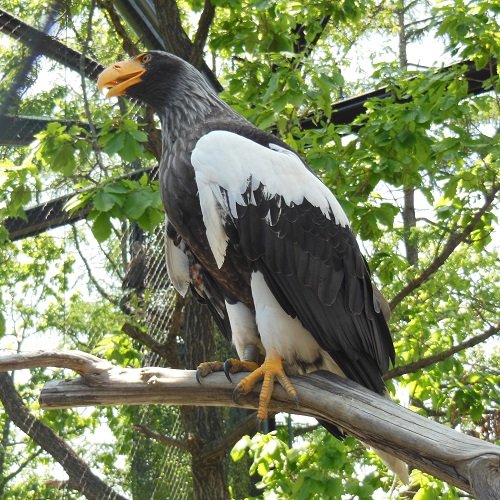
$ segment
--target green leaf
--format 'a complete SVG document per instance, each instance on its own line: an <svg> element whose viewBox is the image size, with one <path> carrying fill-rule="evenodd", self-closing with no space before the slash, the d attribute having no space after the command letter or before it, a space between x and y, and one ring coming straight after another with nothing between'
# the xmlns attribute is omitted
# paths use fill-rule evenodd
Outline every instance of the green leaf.
<svg viewBox="0 0 500 500"><path fill-rule="evenodd" d="M76 167L75 150L72 144L68 142L66 142L58 146L56 152L52 156L48 156L46 159L53 169L67 176L72 175Z"/></svg>
<svg viewBox="0 0 500 500"><path fill-rule="evenodd" d="M108 214L104 212L100 212L95 218L92 225L91 229L94 236L98 242L102 242L109 238L111 234L112 229L112 225Z"/></svg>
<svg viewBox="0 0 500 500"><path fill-rule="evenodd" d="M124 141L122 149L119 152L119 154L123 160L131 162L137 159L142 156L143 152L143 148L139 142L130 134L126 134L124 137Z"/></svg>
<svg viewBox="0 0 500 500"><path fill-rule="evenodd" d="M148 135L144 132L140 130L133 130L131 133L132 136L136 141L141 142L146 142L148 139Z"/></svg>
<svg viewBox="0 0 500 500"><path fill-rule="evenodd" d="M419 489L413 498L415 499L413 500L440 500L441 496L437 494L434 488L428 487L424 487Z"/></svg>
<svg viewBox="0 0 500 500"><path fill-rule="evenodd" d="M144 230L150 232L160 225L164 220L164 215L163 211L152 207L148 207L142 215L137 220L138 225Z"/></svg>
<svg viewBox="0 0 500 500"><path fill-rule="evenodd" d="M101 212L106 212L110 210L115 205L116 201L114 196L106 191L98 191L95 196L93 201L95 209Z"/></svg>
<svg viewBox="0 0 500 500"><path fill-rule="evenodd" d="M64 210L70 213L74 212L87 205L92 196L93 192L88 192L86 193L78 193L69 199L67 203L64 206Z"/></svg>
<svg viewBox="0 0 500 500"><path fill-rule="evenodd" d="M103 149L105 153L111 156L118 153L123 149L125 141L127 134L123 132L118 132L113 134L112 134L109 140L102 140L104 143Z"/></svg>
<svg viewBox="0 0 500 500"><path fill-rule="evenodd" d="M142 190L133 192L128 196L123 206L124 211L127 216L132 219L137 220L145 211L148 207L154 204L154 194L150 191Z"/></svg>
<svg viewBox="0 0 500 500"><path fill-rule="evenodd" d="M245 454L251 443L251 439L249 435L245 435L236 443L232 449L230 454L233 461L239 461Z"/></svg>
<svg viewBox="0 0 500 500"><path fill-rule="evenodd" d="M399 213L399 208L389 203L383 203L375 209L377 219L384 225L390 228L394 227L393 226L395 216Z"/></svg>
<svg viewBox="0 0 500 500"><path fill-rule="evenodd" d="M130 188L125 185L120 181L109 184L109 185L106 186L106 192L116 194L124 194L129 192Z"/></svg>

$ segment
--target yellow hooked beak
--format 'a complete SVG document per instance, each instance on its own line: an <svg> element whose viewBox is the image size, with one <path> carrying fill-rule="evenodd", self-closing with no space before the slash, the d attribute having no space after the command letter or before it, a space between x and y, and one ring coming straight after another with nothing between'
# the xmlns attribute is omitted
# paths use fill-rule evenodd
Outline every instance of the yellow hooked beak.
<svg viewBox="0 0 500 500"><path fill-rule="evenodd" d="M125 61L121 61L114 64L105 69L99 76L97 82L98 88L100 92L103 88L110 88L106 96L108 98L116 96L121 96L125 94L126 89L142 81L141 77L146 71L143 65L136 58Z"/></svg>

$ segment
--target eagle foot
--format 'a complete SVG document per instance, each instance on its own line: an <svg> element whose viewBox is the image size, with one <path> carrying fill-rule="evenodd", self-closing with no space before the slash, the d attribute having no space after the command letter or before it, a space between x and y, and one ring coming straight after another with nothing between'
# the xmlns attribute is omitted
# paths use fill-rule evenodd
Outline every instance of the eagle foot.
<svg viewBox="0 0 500 500"><path fill-rule="evenodd" d="M239 383L233 391L233 400L238 403L241 396L249 393L258 382L262 380L262 386L259 398L259 405L257 415L259 420L264 420L268 418L268 408L272 395L274 381L276 378L282 386L293 400L297 402L297 394L295 389L285 373L282 362L282 358L277 355L271 355L266 357L264 363L242 380Z"/></svg>
<svg viewBox="0 0 500 500"><path fill-rule="evenodd" d="M224 363L224 372L228 380L232 382L230 375L236 373L244 371L252 372L260 367L257 362L251 361L241 360L233 358L228 358Z"/></svg>
<svg viewBox="0 0 500 500"><path fill-rule="evenodd" d="M205 377L214 372L223 371L224 369L224 363L220 361L214 361L210 362L204 362L199 364L196 371L196 379L199 384L201 384L201 378Z"/></svg>
<svg viewBox="0 0 500 500"><path fill-rule="evenodd" d="M203 362L197 367L196 374L196 381L201 384L201 379L212 373L223 371L230 382L232 382L230 375L231 373L235 373L243 371L253 371L259 367L258 363L251 361L239 360L234 358L230 358L223 362L219 361Z"/></svg>

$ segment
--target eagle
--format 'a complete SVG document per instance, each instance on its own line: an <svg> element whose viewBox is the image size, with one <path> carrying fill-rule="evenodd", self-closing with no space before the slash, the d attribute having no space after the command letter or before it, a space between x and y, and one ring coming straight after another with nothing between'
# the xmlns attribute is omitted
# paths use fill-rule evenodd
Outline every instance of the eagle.
<svg viewBox="0 0 500 500"><path fill-rule="evenodd" d="M166 261L170 280L181 296L190 291L208 305L222 331L232 341L239 358L223 362L207 361L198 367L197 378L222 369L228 374L240 371L250 372L235 388L235 398L252 390L262 380L258 412L259 419L266 419L274 382L278 380L292 399L298 397L289 376L323 369L349 378L380 394L387 392L382 378L396 355L384 311L388 305L373 284L367 263L362 255L345 213L336 198L309 166L291 147L277 137L256 127L221 99L197 69L182 59L166 52L148 51L128 60L115 63L104 70L98 78L98 89L108 88L107 97L127 95L151 106L160 119L162 131L162 154L159 167L160 190L166 213ZM404 466L395 459L392 469L404 477Z"/></svg>

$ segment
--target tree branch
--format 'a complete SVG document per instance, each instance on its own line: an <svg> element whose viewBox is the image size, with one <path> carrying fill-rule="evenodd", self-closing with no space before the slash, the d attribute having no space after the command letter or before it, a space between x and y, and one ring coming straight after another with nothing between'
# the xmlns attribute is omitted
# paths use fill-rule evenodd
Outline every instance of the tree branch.
<svg viewBox="0 0 500 500"><path fill-rule="evenodd" d="M128 55L132 57L140 53L140 52L137 46L132 40L126 30L115 8L112 0L98 0L98 2L106 13L111 24L114 28L115 31L122 40L122 46L124 50Z"/></svg>
<svg viewBox="0 0 500 500"><path fill-rule="evenodd" d="M310 432L312 432L321 427L320 426L319 424L313 424L311 425L307 425L299 427L294 427L293 430L293 438L297 437L302 436Z"/></svg>
<svg viewBox="0 0 500 500"><path fill-rule="evenodd" d="M98 280L94 276L92 270L80 247L77 230L73 224L71 227L75 244L76 249L86 269L88 277L102 297L108 300L112 304L119 307L119 302L105 291L103 287L99 284Z"/></svg>
<svg viewBox="0 0 500 500"><path fill-rule="evenodd" d="M292 30L292 35L294 35L298 38L294 42L293 46L293 50L295 54L302 54L307 57L312 51L320 39L324 32L331 18L331 15L326 15L321 19L320 24L320 30L316 34L314 38L311 42L307 43L305 32L306 26L302 24L296 25Z"/></svg>
<svg viewBox="0 0 500 500"><path fill-rule="evenodd" d="M30 437L43 449L51 455L63 467L75 489L81 492L87 499L97 500L103 498L125 500L125 498L117 493L94 474L85 462L51 429L32 415L23 404L21 399L17 393L11 378L7 373L0 373L0 399L5 409L16 426Z"/></svg>
<svg viewBox="0 0 500 500"><path fill-rule="evenodd" d="M493 500L500 486L500 475L498 471L500 460L500 447L457 432L445 426L414 413L351 381L326 372L318 372L305 376L291 378L298 395L298 404L293 402L281 386L275 386L269 412L285 411L313 416L333 423L361 440L449 483L474 494L478 500ZM40 403L44 409L119 404L168 404L210 406L241 406L255 409L258 405L258 387L235 404L232 395L234 386L228 382L223 373L215 373L203 379L201 385L196 381L195 370L177 370L162 368L120 368L90 355L74 351L69 353L46 352L26 353L0 356L0 371L39 366L74 366L84 379L48 382L42 391ZM233 380L237 383L246 375L234 373Z"/></svg>
<svg viewBox="0 0 500 500"><path fill-rule="evenodd" d="M203 53L210 27L213 21L215 14L215 7L210 0L205 0L204 8L201 14L196 35L192 45L190 61L195 67L200 67L203 57Z"/></svg>
<svg viewBox="0 0 500 500"><path fill-rule="evenodd" d="M95 0L92 0L89 7L89 13L86 25L86 35L82 42L82 51L80 55L80 73L84 112L89 127L90 137L90 142L96 158L97 163L102 172L106 171L101 154L101 149L98 143L98 134L97 129L93 121L93 117L90 109L90 105L87 92L87 85L85 73L85 63L89 47L92 39L93 17L95 9ZM76 235L73 225L73 234ZM76 28L74 32L78 32Z"/></svg>
<svg viewBox="0 0 500 500"><path fill-rule="evenodd" d="M125 322L120 330L131 338L138 341L163 358L168 359L168 346L155 340L152 336L143 331L138 327L135 326L128 322Z"/></svg>
<svg viewBox="0 0 500 500"><path fill-rule="evenodd" d="M500 329L500 322L499 324L492 326L485 332L479 335L473 337L444 351L408 364L389 370L387 374L385 374L384 379L385 380L391 379L405 374L412 373L428 366L444 360L460 351L474 346L486 340L496 334Z"/></svg>
<svg viewBox="0 0 500 500"><path fill-rule="evenodd" d="M134 424L133 428L145 436L150 438L164 445L169 447L173 447L189 453L193 453L193 447L191 443L187 439L186 441L173 438L163 435L152 430L145 426L138 424Z"/></svg>
<svg viewBox="0 0 500 500"><path fill-rule="evenodd" d="M210 457L217 455L224 455L245 435L255 433L259 427L259 422L257 418L257 413L253 412L236 424L234 428L226 434L220 439L211 443L206 444L200 451L203 456L207 459Z"/></svg>
<svg viewBox="0 0 500 500"><path fill-rule="evenodd" d="M158 26L167 51L172 53L185 60L190 61L193 51L193 45L183 28L178 6L176 0L155 0L154 2L158 20ZM216 91L220 92L222 87L209 67L201 60L198 68L204 75Z"/></svg>
<svg viewBox="0 0 500 500"><path fill-rule="evenodd" d="M390 302L391 311L401 303L404 298L418 288L432 276L446 261L456 248L470 236L480 221L482 216L486 213L496 199L496 195L500 190L500 184L495 184L485 197L485 201L483 205L474 215L470 223L465 226L460 233L452 233L440 254L436 256L426 269L424 269L420 275L412 280L397 293Z"/></svg>

